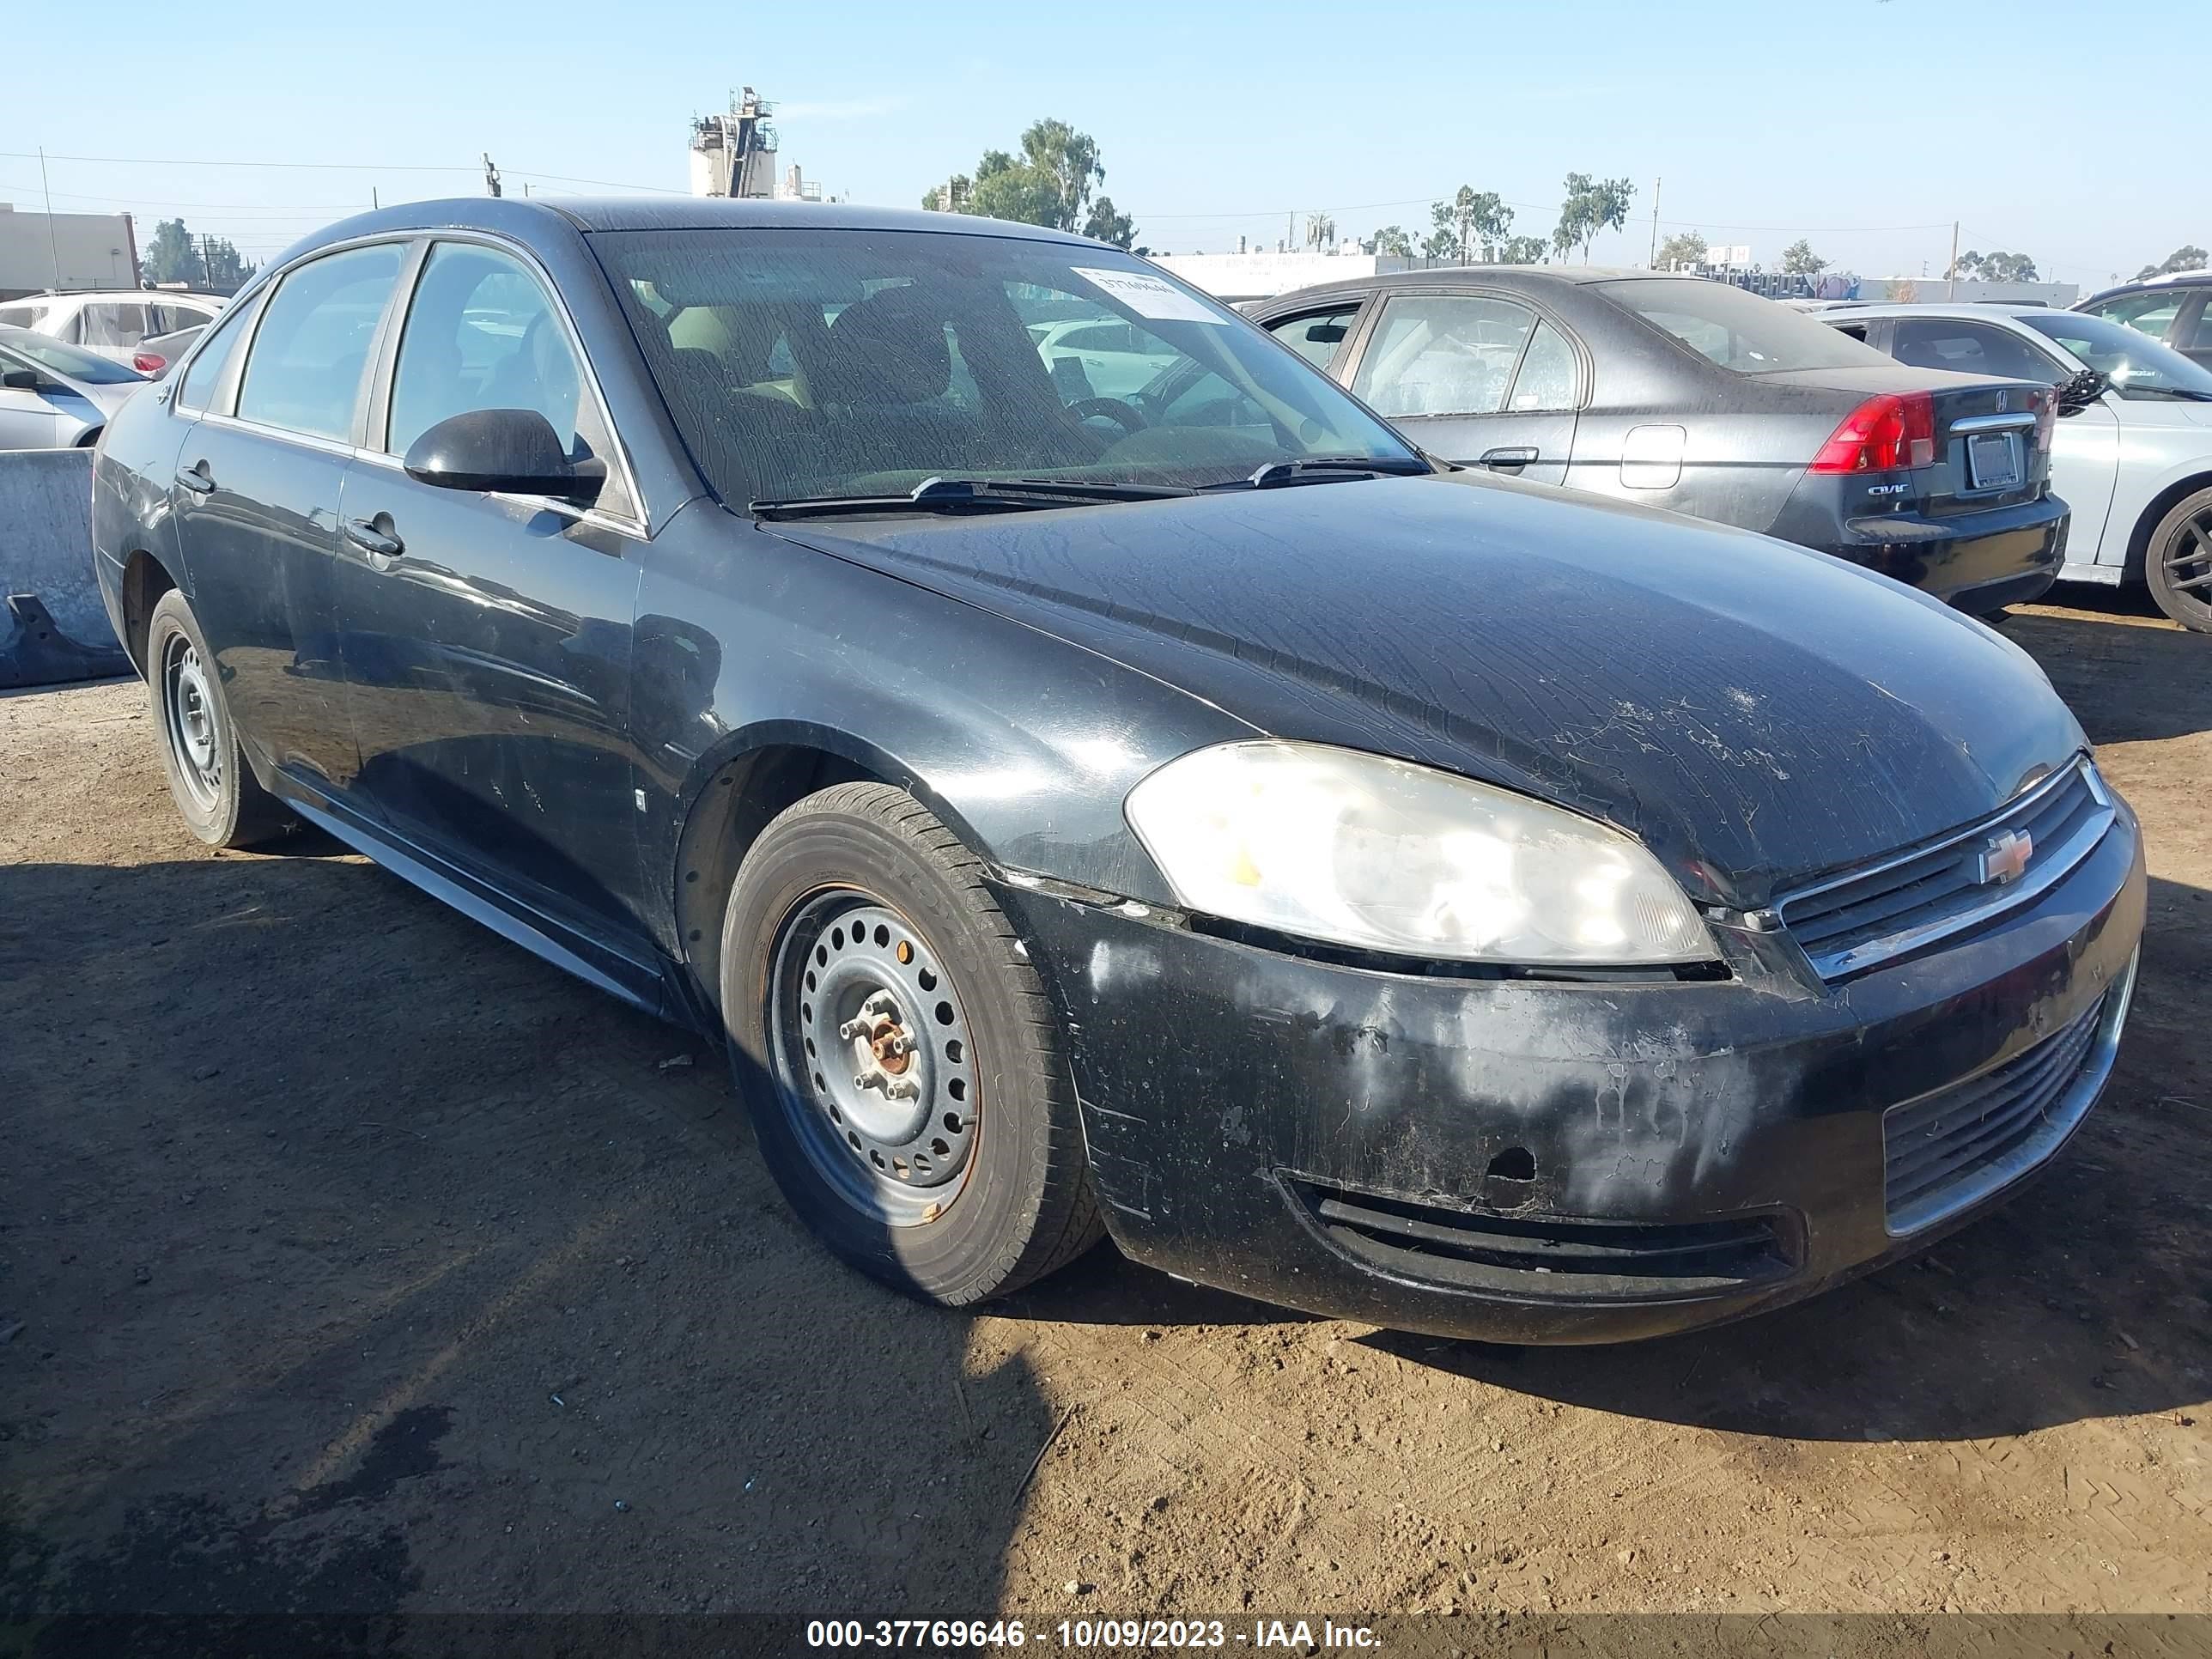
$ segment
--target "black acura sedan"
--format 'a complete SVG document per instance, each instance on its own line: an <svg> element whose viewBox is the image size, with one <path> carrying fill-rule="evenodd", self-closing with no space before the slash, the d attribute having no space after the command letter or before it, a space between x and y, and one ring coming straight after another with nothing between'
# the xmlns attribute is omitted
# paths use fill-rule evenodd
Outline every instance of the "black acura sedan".
<svg viewBox="0 0 2212 1659"><path fill-rule="evenodd" d="M304 819L618 998L720 1036L781 1190L837 1255L913 1293L961 1305L1032 1281L1108 1234L1139 1261L1282 1303L1411 1328L1524 1342L1636 1338L1778 1304L1932 1239L2051 1157L2105 1086L2126 1011L2146 901L2138 831L2041 672L2007 641L1883 576L1753 535L1433 465L1291 350L1140 260L1079 238L967 218L730 202L489 202L421 204L348 221L273 261L167 382L112 421L95 465L95 561L113 622L149 682L161 754L181 815L204 842L258 844ZM1086 318L1186 373L1173 399L1106 395L1050 354Z"/></svg>
<svg viewBox="0 0 2212 1659"><path fill-rule="evenodd" d="M1249 313L1437 456L1533 481L1569 485L1770 534L1875 568L1980 615L2035 599L2056 580L2066 538L2068 505L2049 491L2049 465L2056 407L2051 389L2037 382L1905 367L1787 307L1715 281L1645 270L1481 266L1375 276L1278 295Z"/></svg>

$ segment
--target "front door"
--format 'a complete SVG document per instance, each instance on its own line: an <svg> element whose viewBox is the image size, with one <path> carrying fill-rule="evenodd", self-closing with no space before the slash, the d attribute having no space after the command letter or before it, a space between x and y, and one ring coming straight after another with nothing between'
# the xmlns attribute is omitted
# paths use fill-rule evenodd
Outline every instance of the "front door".
<svg viewBox="0 0 2212 1659"><path fill-rule="evenodd" d="M1408 293L1389 295L1357 345L1347 378L1350 388L1425 450L1442 459L1542 483L1564 483L1573 445L1582 380L1577 352L1560 328L1516 299L1476 294ZM1340 360L1335 372L1344 378L1347 365Z"/></svg>
<svg viewBox="0 0 2212 1659"><path fill-rule="evenodd" d="M398 243L359 247L313 260L286 275L261 311L234 396L225 389L185 434L170 496L192 599L241 739L264 766L286 769L329 793L349 790L357 760L332 641L331 608L340 502L371 352L406 250Z"/></svg>
<svg viewBox="0 0 2212 1659"><path fill-rule="evenodd" d="M362 757L362 788L398 832L556 920L599 935L635 927L640 877L629 709L631 634L643 536L573 334L538 277L507 252L459 240L431 245L372 412L368 452L348 476L340 511L337 610L352 727ZM408 448L429 427L455 414L494 407L543 412L579 459L587 453L608 462L611 477L589 512L572 504L433 487L410 478L401 464Z"/></svg>

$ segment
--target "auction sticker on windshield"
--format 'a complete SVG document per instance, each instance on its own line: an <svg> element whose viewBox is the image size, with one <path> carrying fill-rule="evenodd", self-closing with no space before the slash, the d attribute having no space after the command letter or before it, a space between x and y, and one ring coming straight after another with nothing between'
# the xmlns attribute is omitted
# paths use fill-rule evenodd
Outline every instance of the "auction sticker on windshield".
<svg viewBox="0 0 2212 1659"><path fill-rule="evenodd" d="M1074 274L1087 280L1143 317L1152 319L1224 324L1228 320L1161 278L1140 271L1075 267Z"/></svg>

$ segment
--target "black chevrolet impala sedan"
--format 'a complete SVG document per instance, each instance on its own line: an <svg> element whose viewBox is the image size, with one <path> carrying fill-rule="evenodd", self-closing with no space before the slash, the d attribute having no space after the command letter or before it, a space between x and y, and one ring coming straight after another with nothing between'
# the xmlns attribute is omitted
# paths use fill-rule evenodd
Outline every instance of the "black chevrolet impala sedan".
<svg viewBox="0 0 2212 1659"><path fill-rule="evenodd" d="M164 384L111 422L95 467L95 559L114 624L149 682L162 759L185 821L206 842L255 845L305 820L618 998L723 1037L765 1158L793 1206L843 1259L949 1305L1019 1287L1109 1235L1138 1261L1287 1304L1405 1328L1520 1342L1636 1338L1775 1305L1924 1243L2004 1194L2069 1137L2111 1073L2145 911L2138 831L2041 672L2007 641L1881 575L1751 534L1432 463L1283 343L1136 258L1079 238L967 218L717 201L552 204L492 200L415 205L341 223L272 263ZM1094 324L1146 364L1103 373L1060 344Z"/></svg>

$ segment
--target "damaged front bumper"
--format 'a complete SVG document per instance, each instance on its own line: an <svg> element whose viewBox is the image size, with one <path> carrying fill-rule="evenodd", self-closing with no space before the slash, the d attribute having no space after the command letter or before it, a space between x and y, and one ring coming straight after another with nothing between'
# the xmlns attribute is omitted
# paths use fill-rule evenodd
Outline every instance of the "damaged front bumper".
<svg viewBox="0 0 2212 1659"><path fill-rule="evenodd" d="M1701 981L1574 983L1382 972L1242 944L1132 906L1098 906L1010 881L999 887L1067 1019L1094 1184L1117 1244L1133 1258L1187 1279L1299 1309L1414 1331L1508 1342L1596 1342L1651 1337L1792 1301L1930 1241L2008 1191L2069 1137L2109 1077L2143 924L2146 881L2136 822L2124 808L2095 850L2049 892L1939 950L1825 987L1784 934L1719 932L1729 977Z"/></svg>

